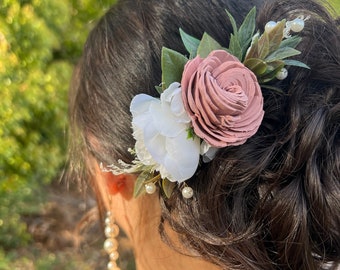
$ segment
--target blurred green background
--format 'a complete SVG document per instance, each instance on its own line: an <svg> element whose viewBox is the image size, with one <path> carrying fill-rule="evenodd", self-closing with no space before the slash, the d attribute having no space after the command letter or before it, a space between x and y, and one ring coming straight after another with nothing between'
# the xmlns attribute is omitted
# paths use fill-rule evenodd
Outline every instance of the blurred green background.
<svg viewBox="0 0 340 270"><path fill-rule="evenodd" d="M32 250L33 238L28 229L27 218L37 215L45 210L48 199L47 189L53 182L57 182L65 164L67 141L67 94L74 64L81 54L82 48L89 31L96 21L115 0L0 0L0 269L92 269L71 260L67 262L53 253L40 250ZM27 255L25 249L37 252Z"/></svg>
<svg viewBox="0 0 340 270"><path fill-rule="evenodd" d="M82 252L61 252L48 246L39 247L33 244L37 239L33 237L27 225L32 221L32 217L40 217L48 210L49 192L58 186L58 181L65 165L67 141L67 92L74 65L81 54L82 48L89 31L100 16L115 0L0 0L0 270L27 269L97 269ZM340 0L329 0L340 15ZM57 215L58 208L53 208L48 211Z"/></svg>

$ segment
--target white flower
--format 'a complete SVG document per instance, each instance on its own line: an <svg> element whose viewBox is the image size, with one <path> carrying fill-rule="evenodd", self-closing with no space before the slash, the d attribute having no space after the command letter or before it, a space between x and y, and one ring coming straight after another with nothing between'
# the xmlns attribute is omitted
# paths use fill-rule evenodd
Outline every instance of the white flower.
<svg viewBox="0 0 340 270"><path fill-rule="evenodd" d="M129 108L133 116L132 125L134 131L133 135L136 140L135 149L137 157L143 164L153 166L154 170L159 171L162 178L167 178L171 181L176 182L182 182L190 178L195 172L199 163L200 147L200 140L198 137L187 139L187 131L190 126L190 120L184 108L181 96L181 91L180 84L176 82L171 84L161 95L160 99L155 98L145 94L140 94L134 97Z"/></svg>
<svg viewBox="0 0 340 270"><path fill-rule="evenodd" d="M202 161L205 163L207 163L213 160L215 157L219 149L220 148L214 147L213 147L203 140L201 143L200 150L200 155L202 155Z"/></svg>

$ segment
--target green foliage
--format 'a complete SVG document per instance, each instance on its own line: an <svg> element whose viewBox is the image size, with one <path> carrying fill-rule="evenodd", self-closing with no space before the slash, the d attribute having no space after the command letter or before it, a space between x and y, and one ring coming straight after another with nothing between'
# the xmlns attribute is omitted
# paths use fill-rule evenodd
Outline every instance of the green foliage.
<svg viewBox="0 0 340 270"><path fill-rule="evenodd" d="M162 70L162 89L165 90L171 83L176 82L180 82L181 80L182 75L185 63L186 63L188 59L186 57L179 53L173 50L163 47L162 50L161 60Z"/></svg>
<svg viewBox="0 0 340 270"><path fill-rule="evenodd" d="M81 54L82 48L89 31L94 25L93 19L98 18L113 2L106 0L97 1L93 0L2 0L0 4L0 98L1 102L0 111L0 245L4 250L8 250L19 247L30 241L25 225L22 221L21 215L39 210L39 204L43 202L43 187L57 177L65 162L67 121L67 93L74 65Z"/></svg>
<svg viewBox="0 0 340 270"><path fill-rule="evenodd" d="M181 37L183 43L186 49L189 53L190 55L190 59L195 57L197 54L197 49L199 45L200 42L201 41L191 36L186 33L180 28L179 30Z"/></svg>
<svg viewBox="0 0 340 270"><path fill-rule="evenodd" d="M162 179L162 191L163 191L165 196L167 197L165 198L170 198L174 189L175 188L177 183L176 182L172 182L167 179L168 178L163 178L165 179Z"/></svg>
<svg viewBox="0 0 340 270"><path fill-rule="evenodd" d="M254 6L247 15L239 29L237 29L237 27L236 22L232 15L227 11L226 11L232 25L233 29L233 33L231 36L228 51L235 56L241 61L242 61L249 47L251 41L254 34L255 28L256 9Z"/></svg>
<svg viewBox="0 0 340 270"><path fill-rule="evenodd" d="M206 33L204 33L197 49L197 54L202 58L204 58L208 56L210 52L214 51L215 50L223 49L223 47L209 35Z"/></svg>
<svg viewBox="0 0 340 270"><path fill-rule="evenodd" d="M0 270L11 270L15 269L36 270L48 270L55 269L72 270L76 269L89 270L95 269L95 266L89 261L84 260L80 254L71 254L67 252L52 253L33 248L30 254L19 254L12 252L6 255L0 248ZM92 255L87 254L89 258ZM40 254L40 256L36 256L36 254Z"/></svg>

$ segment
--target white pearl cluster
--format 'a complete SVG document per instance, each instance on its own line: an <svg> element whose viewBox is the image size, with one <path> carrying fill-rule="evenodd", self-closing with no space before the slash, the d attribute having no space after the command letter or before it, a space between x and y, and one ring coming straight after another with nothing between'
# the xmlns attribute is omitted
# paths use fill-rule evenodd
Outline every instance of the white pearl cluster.
<svg viewBox="0 0 340 270"><path fill-rule="evenodd" d="M304 21L308 19L309 17L304 18L303 16L300 16L291 21L286 21L286 26L284 30L284 37L286 38L290 37L290 31L297 33L302 31L303 30L305 25ZM276 74L276 78L279 80L283 80L287 78L288 74L287 68L283 68ZM265 26L265 32L269 33L277 24L277 22L271 21L269 21Z"/></svg>
<svg viewBox="0 0 340 270"><path fill-rule="evenodd" d="M120 270L120 269L117 265L116 261L119 257L119 254L117 250L118 248L118 241L114 238L118 236L119 232L119 227L115 224L113 215L109 210L106 215L105 224L105 235L107 239L105 241L103 246L105 251L109 254L110 260L110 261L107 266L107 269L112 270Z"/></svg>
<svg viewBox="0 0 340 270"><path fill-rule="evenodd" d="M286 23L286 27L289 28L290 28L290 30L297 33L302 31L304 27L304 19L297 17L299 18L294 19L293 21L289 21Z"/></svg>
<svg viewBox="0 0 340 270"><path fill-rule="evenodd" d="M306 20L310 17L305 18L302 16L300 16L291 21L287 21L286 24L286 26L284 30L284 37L286 38L290 36L290 31L297 33L301 32L304 28L305 24L305 20ZM268 34L277 24L277 22L273 21L269 21L265 26L265 30Z"/></svg>

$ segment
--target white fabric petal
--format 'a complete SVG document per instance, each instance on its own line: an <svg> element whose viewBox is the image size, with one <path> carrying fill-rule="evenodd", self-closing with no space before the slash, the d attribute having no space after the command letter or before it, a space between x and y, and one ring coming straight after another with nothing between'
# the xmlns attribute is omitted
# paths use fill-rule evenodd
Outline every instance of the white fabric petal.
<svg viewBox="0 0 340 270"><path fill-rule="evenodd" d="M165 146L166 141L166 137L162 136L153 125L155 123L150 123L144 130L144 141L146 148L157 163L162 163L164 162L164 158L167 154Z"/></svg>
<svg viewBox="0 0 340 270"><path fill-rule="evenodd" d="M143 161L143 164L148 165L154 165L157 163L156 162L152 157L150 153L147 149L144 142L144 137L143 130L138 128L139 127L134 126L134 131L133 135L136 141L135 146L135 148L136 154L139 160Z"/></svg>
<svg viewBox="0 0 340 270"><path fill-rule="evenodd" d="M175 116L176 116L176 121L179 122L189 123L191 121L190 118L185 110L182 98L180 84L176 82L174 83L173 83L163 92L161 96L161 100L162 104L164 104L168 103L170 108L171 113Z"/></svg>
<svg viewBox="0 0 340 270"><path fill-rule="evenodd" d="M130 110L132 114L133 117L145 112L149 110L149 106L151 102L155 102L159 103L160 101L157 99L148 95L144 94L138 94L140 95L136 95L132 100L130 106Z"/></svg>
<svg viewBox="0 0 340 270"><path fill-rule="evenodd" d="M204 141L202 141L200 148L200 155L204 156L203 157L203 162L207 163L214 159L214 158L216 155L219 148L213 147L206 142Z"/></svg>
<svg viewBox="0 0 340 270"><path fill-rule="evenodd" d="M180 88L180 83L176 82L175 82L171 84L170 85L161 95L160 98L161 102L165 102L170 103L173 96L177 94L177 93L181 91Z"/></svg>
<svg viewBox="0 0 340 270"><path fill-rule="evenodd" d="M174 95L171 102L170 107L171 112L177 117L177 121L179 122L188 123L191 121L189 116L185 110L181 94L181 92L177 93L179 94Z"/></svg>
<svg viewBox="0 0 340 270"><path fill-rule="evenodd" d="M173 137L178 136L179 133L188 128L187 124L178 123L176 116L172 114L169 103L164 103L158 104L154 103L150 105L150 113L152 117L152 121L153 121L157 130L164 136L169 137Z"/></svg>
<svg viewBox="0 0 340 270"><path fill-rule="evenodd" d="M134 97L131 102L130 106L130 110L132 114L133 117L132 124L138 126L139 128L143 128L149 123L150 119L150 105L153 104L160 104L160 101L157 99L145 94L139 94Z"/></svg>
<svg viewBox="0 0 340 270"><path fill-rule="evenodd" d="M192 177L196 170L198 166L199 160L200 146L200 142L199 138L191 139L187 139L187 133L183 131L180 135L175 138L167 138L166 142L166 146L167 154L164 161L164 166L167 170L170 175L168 180L175 182L182 182Z"/></svg>

